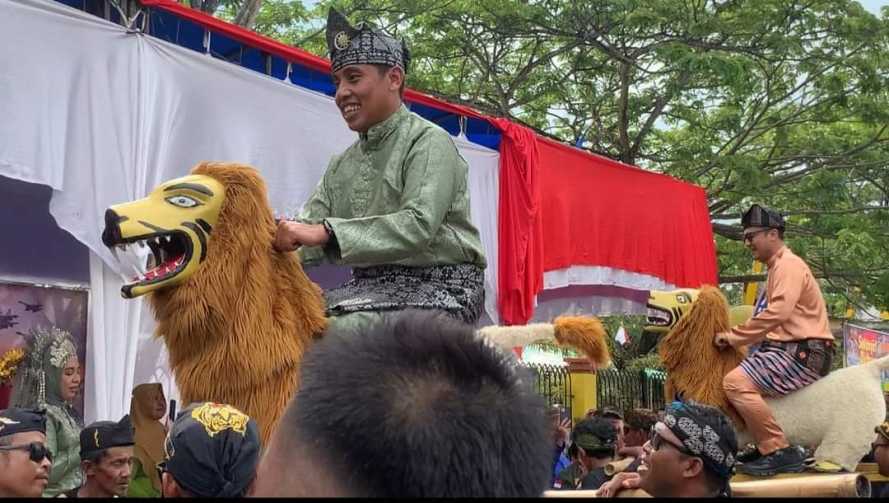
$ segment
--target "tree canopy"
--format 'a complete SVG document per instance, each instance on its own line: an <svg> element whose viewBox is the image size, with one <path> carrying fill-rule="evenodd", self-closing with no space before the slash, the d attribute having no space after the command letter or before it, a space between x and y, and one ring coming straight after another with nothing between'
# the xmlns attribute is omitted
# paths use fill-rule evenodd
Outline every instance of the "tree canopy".
<svg viewBox="0 0 889 503"><path fill-rule="evenodd" d="M828 296L834 316L853 306L889 306L889 8L875 16L853 0L608 0L594 3L569 0L338 0L334 2L270 0L191 0L192 5L320 55L326 55L323 31L328 6L334 5L354 20L368 20L409 41L413 59L408 86L529 125L541 133L609 157L697 184L706 189L717 243L720 275L725 286L762 277L750 274L751 258L740 239L739 214L755 201L780 210L786 215L788 245L808 261Z"/></svg>

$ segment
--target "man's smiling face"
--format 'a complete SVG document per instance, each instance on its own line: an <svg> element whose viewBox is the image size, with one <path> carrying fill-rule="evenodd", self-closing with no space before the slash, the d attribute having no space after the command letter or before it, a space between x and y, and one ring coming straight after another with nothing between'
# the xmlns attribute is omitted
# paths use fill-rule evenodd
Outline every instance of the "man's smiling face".
<svg viewBox="0 0 889 503"><path fill-rule="evenodd" d="M336 87L335 102L350 129L363 134L372 126L384 120L397 108L399 101L398 91L404 76L400 68L384 69L376 65L366 64L357 64L343 67L333 74L333 80Z"/></svg>

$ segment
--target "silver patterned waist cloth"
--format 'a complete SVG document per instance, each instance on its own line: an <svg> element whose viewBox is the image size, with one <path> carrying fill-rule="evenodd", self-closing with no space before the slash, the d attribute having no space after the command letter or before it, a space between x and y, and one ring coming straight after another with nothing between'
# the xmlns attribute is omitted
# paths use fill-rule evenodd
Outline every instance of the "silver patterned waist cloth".
<svg viewBox="0 0 889 503"><path fill-rule="evenodd" d="M325 292L328 316L336 316L354 312L398 310L413 308L442 310L461 321L472 324L478 320L484 304L484 270L475 264L457 264L416 267L389 265L352 269L352 279L343 285Z"/></svg>

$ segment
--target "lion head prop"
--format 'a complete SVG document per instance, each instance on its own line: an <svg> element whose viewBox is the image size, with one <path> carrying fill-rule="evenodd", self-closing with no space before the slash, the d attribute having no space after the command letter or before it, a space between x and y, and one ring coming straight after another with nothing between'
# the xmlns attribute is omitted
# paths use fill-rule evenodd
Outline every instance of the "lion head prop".
<svg viewBox="0 0 889 503"><path fill-rule="evenodd" d="M667 375L664 392L668 401L677 398L688 399L716 406L731 416L737 425L743 426L743 422L726 399L722 386L723 377L738 365L746 355L746 351L730 348L720 351L713 343L713 334L730 329L728 304L720 291L716 287L705 286L681 316L675 322L673 328L661 341L659 350ZM702 334L710 334L709 338Z"/></svg>
<svg viewBox="0 0 889 503"><path fill-rule="evenodd" d="M808 386L783 397L764 397L790 443L814 449L815 467L826 472L842 468L852 472L862 457L868 452L874 429L885 418L886 408L881 389L880 372L889 368L889 355L863 364L838 370ZM736 367L745 356L745 352L734 348L718 349L713 343L715 333L730 329L729 306L720 291L712 287L705 287L675 326L660 342L659 351L667 370L666 394L669 401L674 398L691 399L719 407L731 417L739 430L744 430L744 423L728 402L723 391L723 377ZM743 443L752 441L747 431L741 431L739 441Z"/></svg>
<svg viewBox="0 0 889 503"><path fill-rule="evenodd" d="M648 303L647 324L643 329L647 332L651 332L663 335L672 330L683 316L689 311L701 292L699 289L680 289L671 291L665 291L651 290ZM734 326L744 322L752 316L754 308L749 305L740 305L729 308L729 324Z"/></svg>
<svg viewBox="0 0 889 503"><path fill-rule="evenodd" d="M231 163L201 163L187 176L161 184L144 199L108 208L103 243L129 257L132 278L122 288L122 295L129 298L147 295L157 320L156 334L164 340L183 403L206 401L231 404L257 420L263 439L267 439L297 386L300 361L310 341L325 330L324 304L319 289L305 274L295 253L277 253L272 247L275 226L264 182L255 169Z"/></svg>

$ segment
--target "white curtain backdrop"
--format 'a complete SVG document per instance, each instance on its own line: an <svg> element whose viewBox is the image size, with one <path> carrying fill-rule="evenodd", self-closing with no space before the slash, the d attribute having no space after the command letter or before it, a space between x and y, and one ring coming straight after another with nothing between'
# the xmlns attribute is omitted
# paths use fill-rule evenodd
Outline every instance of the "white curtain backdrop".
<svg viewBox="0 0 889 503"><path fill-rule="evenodd" d="M258 168L267 182L272 205L278 213L294 213L315 187L332 155L343 150L357 138L346 127L331 98L144 35L126 32L123 28L50 0L0 0L0 175L53 187L50 211L58 224L90 248L91 302L89 320L85 408L85 420L118 418L128 411L131 388L142 382L162 382L168 391L173 387L162 345L151 337L154 318L142 301L123 301L115 263L100 241L104 211L109 205L145 196L157 183L186 174L199 160L240 161ZM489 309L496 305L497 187L498 153L457 137L458 147L470 166L470 185L473 215L492 265L485 277Z"/></svg>

